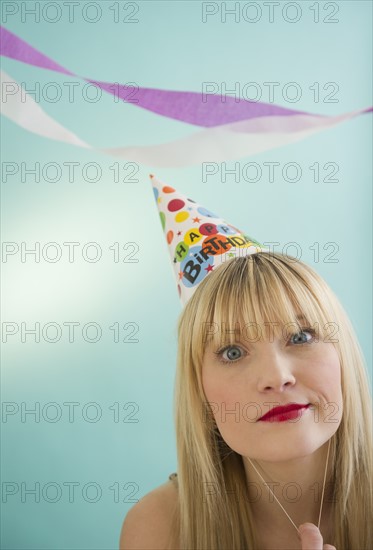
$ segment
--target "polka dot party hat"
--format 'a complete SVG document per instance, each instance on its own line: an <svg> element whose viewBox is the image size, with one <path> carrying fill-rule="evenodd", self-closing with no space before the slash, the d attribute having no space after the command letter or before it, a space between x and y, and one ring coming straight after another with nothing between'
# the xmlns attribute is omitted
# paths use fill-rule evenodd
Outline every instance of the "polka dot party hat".
<svg viewBox="0 0 373 550"><path fill-rule="evenodd" d="M215 214L173 188L161 182L152 174L150 177L161 222L166 238L176 279L179 296L183 307L205 277L224 262L243 255L256 253L266 249L257 241L250 237Z"/></svg>

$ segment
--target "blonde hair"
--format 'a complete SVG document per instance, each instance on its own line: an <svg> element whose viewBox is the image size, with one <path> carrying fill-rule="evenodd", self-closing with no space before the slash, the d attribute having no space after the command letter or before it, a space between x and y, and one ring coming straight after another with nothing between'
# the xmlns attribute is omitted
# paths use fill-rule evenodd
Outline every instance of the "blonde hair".
<svg viewBox="0 0 373 550"><path fill-rule="evenodd" d="M175 395L175 418L177 442L179 507L175 530L182 549L249 550L257 548L257 536L250 503L238 495L247 485L242 457L228 446L221 437L203 390L201 373L204 351L208 342L216 342L222 337L219 327L234 327L237 336L248 323L276 322L281 326L287 323L296 323L300 329L305 326L296 319L302 313L310 327L316 324L319 337L333 342L340 360L343 403L343 415L340 425L331 439L330 459L333 466L332 485L334 490L333 521L335 538L324 542L335 545L338 550L369 549L373 539L372 522L372 439L371 400L363 356L350 321L334 293L319 275L301 261L284 255L263 251L228 261L217 268L203 280L183 310L178 323L178 352ZM227 331L226 342L231 344L236 335Z"/></svg>

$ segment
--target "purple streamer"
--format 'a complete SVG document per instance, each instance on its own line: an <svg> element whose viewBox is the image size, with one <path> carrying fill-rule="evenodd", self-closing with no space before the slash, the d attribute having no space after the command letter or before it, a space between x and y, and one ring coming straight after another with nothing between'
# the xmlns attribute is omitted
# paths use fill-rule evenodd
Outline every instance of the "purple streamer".
<svg viewBox="0 0 373 550"><path fill-rule="evenodd" d="M3 27L0 27L0 39L1 43L0 54L18 61L71 76L76 76L97 85L104 91L121 98L122 100L165 117L202 127L214 127L235 122L269 116L289 116L308 113L304 111L291 110L277 105L250 101L243 99L211 94L204 94L197 92L164 90L149 88L137 88L135 102L129 96L128 87L121 85L88 79L71 72L37 50L13 33ZM321 117L324 115L312 115Z"/></svg>

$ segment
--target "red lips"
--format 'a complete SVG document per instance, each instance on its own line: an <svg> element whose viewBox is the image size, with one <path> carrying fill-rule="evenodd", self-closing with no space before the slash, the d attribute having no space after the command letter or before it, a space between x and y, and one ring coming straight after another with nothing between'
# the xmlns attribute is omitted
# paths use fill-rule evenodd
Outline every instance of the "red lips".
<svg viewBox="0 0 373 550"><path fill-rule="evenodd" d="M306 404L299 404L293 403L283 406L279 406L272 409L267 413L258 419L259 420L268 420L278 415L284 414L288 413L292 411L296 411L302 409L310 407L310 403Z"/></svg>

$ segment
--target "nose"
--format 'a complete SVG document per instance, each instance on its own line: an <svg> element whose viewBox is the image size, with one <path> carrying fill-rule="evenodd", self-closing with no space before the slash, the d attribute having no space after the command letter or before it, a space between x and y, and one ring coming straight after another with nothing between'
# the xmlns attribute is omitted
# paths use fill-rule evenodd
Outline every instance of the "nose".
<svg viewBox="0 0 373 550"><path fill-rule="evenodd" d="M258 391L267 393L274 392L281 392L295 385L296 379L293 373L292 367L290 359L283 356L279 350L272 349L261 357L258 372L257 387Z"/></svg>

